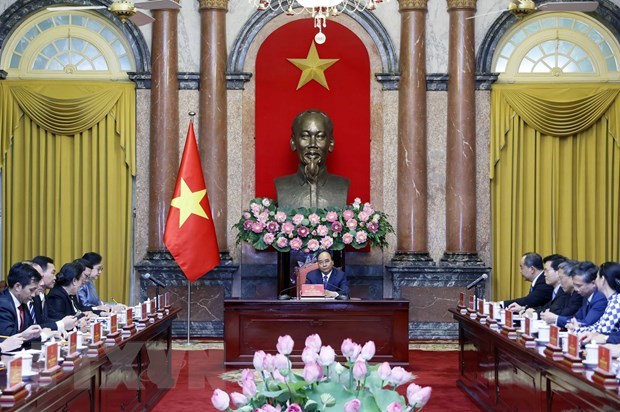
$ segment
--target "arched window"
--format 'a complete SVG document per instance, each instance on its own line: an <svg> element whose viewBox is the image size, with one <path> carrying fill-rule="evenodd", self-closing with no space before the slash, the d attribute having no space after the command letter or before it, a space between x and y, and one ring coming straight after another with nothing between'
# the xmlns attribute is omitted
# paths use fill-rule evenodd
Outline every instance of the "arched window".
<svg viewBox="0 0 620 412"><path fill-rule="evenodd" d="M548 12L536 14L506 33L498 45L493 60L493 71L500 73L499 82L519 82L548 81L552 78L562 81L593 81L620 80L619 62L620 48L617 42L600 23L585 14Z"/></svg>
<svg viewBox="0 0 620 412"><path fill-rule="evenodd" d="M119 79L127 79L126 72L135 70L135 63L129 46L123 34L118 32L118 29L96 13L87 11L51 12L46 10L32 16L23 23L11 37L3 51L1 65L8 73L8 77L32 78L82 79L86 78Z"/></svg>

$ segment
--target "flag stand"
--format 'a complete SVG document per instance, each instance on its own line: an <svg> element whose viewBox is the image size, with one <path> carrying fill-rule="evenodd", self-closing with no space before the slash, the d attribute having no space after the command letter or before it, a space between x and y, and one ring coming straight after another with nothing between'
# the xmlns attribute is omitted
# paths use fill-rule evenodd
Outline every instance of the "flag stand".
<svg viewBox="0 0 620 412"><path fill-rule="evenodd" d="M187 300L187 340L184 345L191 345L193 342L190 341L190 328L191 306L191 283L188 278Z"/></svg>

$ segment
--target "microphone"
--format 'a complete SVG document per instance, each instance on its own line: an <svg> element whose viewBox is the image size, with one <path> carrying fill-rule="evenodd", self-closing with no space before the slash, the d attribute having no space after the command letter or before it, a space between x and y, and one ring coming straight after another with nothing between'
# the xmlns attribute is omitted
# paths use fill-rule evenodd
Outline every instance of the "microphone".
<svg viewBox="0 0 620 412"><path fill-rule="evenodd" d="M284 293L297 288L297 285L293 285L293 286L283 289L278 295L278 300L290 300L293 298L290 296L291 295Z"/></svg>
<svg viewBox="0 0 620 412"><path fill-rule="evenodd" d="M340 287L328 282L328 286L330 286L336 289L339 294L339 295L334 298L336 300L348 300L350 299L348 293L344 293L347 292L342 288L340 288ZM327 287L326 290L328 290Z"/></svg>
<svg viewBox="0 0 620 412"><path fill-rule="evenodd" d="M467 291L468 290L474 287L480 283L488 278L488 275L486 274L482 274L482 275L472 282L466 286Z"/></svg>
<svg viewBox="0 0 620 412"><path fill-rule="evenodd" d="M150 273L147 273L140 276L142 280L149 280L159 287L166 288L166 285L157 279L153 277L152 277Z"/></svg>

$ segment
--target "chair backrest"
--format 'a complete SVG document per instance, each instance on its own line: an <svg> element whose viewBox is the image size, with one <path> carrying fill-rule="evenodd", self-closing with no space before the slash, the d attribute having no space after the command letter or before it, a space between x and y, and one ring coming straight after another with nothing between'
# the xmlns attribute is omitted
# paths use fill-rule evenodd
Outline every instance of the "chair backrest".
<svg viewBox="0 0 620 412"><path fill-rule="evenodd" d="M299 268L297 275L296 283L297 285L297 295L299 298L301 290L301 285L305 284L307 274L311 271L318 269L318 263L314 262L303 266Z"/></svg>

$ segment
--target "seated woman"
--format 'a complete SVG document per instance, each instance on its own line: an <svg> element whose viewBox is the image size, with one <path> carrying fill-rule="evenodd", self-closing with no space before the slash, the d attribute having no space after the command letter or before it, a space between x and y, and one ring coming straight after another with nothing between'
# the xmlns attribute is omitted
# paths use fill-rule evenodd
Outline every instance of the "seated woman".
<svg viewBox="0 0 620 412"><path fill-rule="evenodd" d="M48 294L46 300L49 318L55 321L63 318L66 316L73 316L79 311L83 311L84 307L83 308L76 296L77 292L84 282L85 276L85 270L83 265L73 262L62 266L61 270L57 273L55 285Z"/></svg>
<svg viewBox="0 0 620 412"><path fill-rule="evenodd" d="M613 262L606 262L601 265L596 280L597 289L604 294L608 298L608 303L604 313L599 320L595 324L577 329L581 339L587 342L593 339L599 342L606 341L609 334L620 331L620 296L618 292L620 292L620 264ZM604 339L599 335L605 335Z"/></svg>

